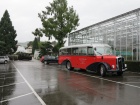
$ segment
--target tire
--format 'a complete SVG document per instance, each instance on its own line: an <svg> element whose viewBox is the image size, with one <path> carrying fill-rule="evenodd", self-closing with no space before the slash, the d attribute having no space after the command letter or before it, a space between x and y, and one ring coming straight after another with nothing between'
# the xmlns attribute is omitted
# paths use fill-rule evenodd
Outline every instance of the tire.
<svg viewBox="0 0 140 105"><path fill-rule="evenodd" d="M9 61L4 61L5 64L9 63L7 62Z"/></svg>
<svg viewBox="0 0 140 105"><path fill-rule="evenodd" d="M79 72L86 72L86 70L85 69L81 69L80 67Z"/></svg>
<svg viewBox="0 0 140 105"><path fill-rule="evenodd" d="M44 60L40 61L43 63L44 63Z"/></svg>
<svg viewBox="0 0 140 105"><path fill-rule="evenodd" d="M45 66L47 63L47 61L44 61Z"/></svg>
<svg viewBox="0 0 140 105"><path fill-rule="evenodd" d="M122 73L124 72L121 71L117 72L118 77L119 76L122 76L124 74Z"/></svg>
<svg viewBox="0 0 140 105"><path fill-rule="evenodd" d="M106 69L104 65L101 65L100 68L100 75L103 77L107 76L106 75Z"/></svg>
<svg viewBox="0 0 140 105"><path fill-rule="evenodd" d="M66 68L69 70L73 70L75 68L72 67L70 62L68 62L70 61L66 62Z"/></svg>
<svg viewBox="0 0 140 105"><path fill-rule="evenodd" d="M50 64L46 61L44 61L44 64Z"/></svg>

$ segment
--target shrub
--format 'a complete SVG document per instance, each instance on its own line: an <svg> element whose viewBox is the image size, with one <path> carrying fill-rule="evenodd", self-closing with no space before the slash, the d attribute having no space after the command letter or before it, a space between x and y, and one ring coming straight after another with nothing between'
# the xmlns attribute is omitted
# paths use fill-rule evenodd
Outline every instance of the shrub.
<svg viewBox="0 0 140 105"><path fill-rule="evenodd" d="M140 72L140 61L125 61L125 62L127 65L127 70L129 71L136 72Z"/></svg>
<svg viewBox="0 0 140 105"><path fill-rule="evenodd" d="M9 59L12 60L18 60L18 55L8 55Z"/></svg>
<svg viewBox="0 0 140 105"><path fill-rule="evenodd" d="M27 60L32 60L32 56L30 54L26 53L24 53L20 52L19 54L18 52L18 59L20 60L29 59Z"/></svg>

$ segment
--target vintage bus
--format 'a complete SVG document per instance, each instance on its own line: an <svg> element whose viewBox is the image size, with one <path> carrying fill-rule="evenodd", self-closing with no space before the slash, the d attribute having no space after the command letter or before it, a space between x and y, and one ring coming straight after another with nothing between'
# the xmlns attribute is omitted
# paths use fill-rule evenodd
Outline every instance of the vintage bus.
<svg viewBox="0 0 140 105"><path fill-rule="evenodd" d="M116 56L112 54L112 51L111 46L110 46L106 44L83 44L79 45L74 45L60 48L59 53L58 63L60 64L64 64L68 70L71 70L75 68L78 68L82 70L88 70L93 71L100 74L101 76L105 76L107 72L117 73L117 75L121 76L126 69L126 64L124 62L124 58L121 56Z"/></svg>

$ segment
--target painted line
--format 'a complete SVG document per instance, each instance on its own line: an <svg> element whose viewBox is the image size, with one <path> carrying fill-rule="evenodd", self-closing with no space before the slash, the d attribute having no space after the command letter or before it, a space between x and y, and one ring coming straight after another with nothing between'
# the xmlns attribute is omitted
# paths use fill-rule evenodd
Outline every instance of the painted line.
<svg viewBox="0 0 140 105"><path fill-rule="evenodd" d="M14 67L15 67L18 72L22 77L27 84L34 94L38 99L42 105L46 105L46 104L35 91L29 83L21 73L16 67L13 63L12 63Z"/></svg>
<svg viewBox="0 0 140 105"><path fill-rule="evenodd" d="M140 83L140 82L122 82L125 83Z"/></svg>
<svg viewBox="0 0 140 105"><path fill-rule="evenodd" d="M139 72L136 72L128 71L129 73L140 74ZM127 73L127 72L126 71L126 73Z"/></svg>
<svg viewBox="0 0 140 105"><path fill-rule="evenodd" d="M22 78L20 76L15 76L11 77L7 77L4 79L12 78L16 78L14 77L19 78L19 77Z"/></svg>
<svg viewBox="0 0 140 105"><path fill-rule="evenodd" d="M136 77L140 77L140 76L123 76L126 77L135 78Z"/></svg>
<svg viewBox="0 0 140 105"><path fill-rule="evenodd" d="M16 78L14 77L19 78L21 76L14 76L12 77L6 77L5 79L7 79L12 78ZM1 80L5 78L2 78L0 78Z"/></svg>
<svg viewBox="0 0 140 105"><path fill-rule="evenodd" d="M15 83L7 85L0 86L1 87L11 86L12 85L25 83L26 82L18 82L20 83Z"/></svg>
<svg viewBox="0 0 140 105"><path fill-rule="evenodd" d="M15 72L10 72L6 73L0 73L0 74L5 75L3 74L8 74L17 73Z"/></svg>
<svg viewBox="0 0 140 105"><path fill-rule="evenodd" d="M107 79L101 78L96 76L92 76L85 74L80 73L72 71L70 72L72 72L83 75L90 77L92 77L98 79L107 81L115 83L124 85L132 87L139 88L140 90L140 87L138 86L127 84L128 83L119 82Z"/></svg>
<svg viewBox="0 0 140 105"><path fill-rule="evenodd" d="M30 95L31 94L33 94L33 92L30 93L22 95L12 98L6 100L0 101L0 103L3 103L4 102L13 100L19 98Z"/></svg>

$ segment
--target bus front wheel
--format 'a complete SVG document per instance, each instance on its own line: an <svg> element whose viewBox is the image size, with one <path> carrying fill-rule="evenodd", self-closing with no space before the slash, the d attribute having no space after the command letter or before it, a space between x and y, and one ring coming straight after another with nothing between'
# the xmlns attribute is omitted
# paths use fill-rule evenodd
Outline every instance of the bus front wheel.
<svg viewBox="0 0 140 105"><path fill-rule="evenodd" d="M70 62L68 61L66 64L66 68L69 70L73 70L75 68L72 67Z"/></svg>
<svg viewBox="0 0 140 105"><path fill-rule="evenodd" d="M100 68L100 74L102 77L106 76L106 69L104 65L101 65Z"/></svg>

